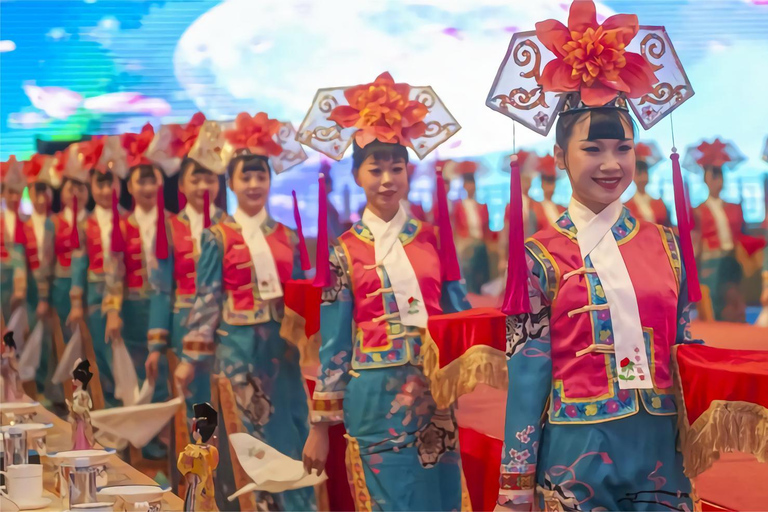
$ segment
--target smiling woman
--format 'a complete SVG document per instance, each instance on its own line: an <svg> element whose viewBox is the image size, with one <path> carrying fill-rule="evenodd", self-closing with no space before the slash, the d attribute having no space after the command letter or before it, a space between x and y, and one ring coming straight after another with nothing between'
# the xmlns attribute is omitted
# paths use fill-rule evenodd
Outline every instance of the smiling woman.
<svg viewBox="0 0 768 512"><path fill-rule="evenodd" d="M564 114L559 118L556 129L556 144L554 152L558 167L566 169L572 183L574 198L595 212L599 212L607 205L619 198L633 180L635 167L634 136L634 124L628 112L613 107Z"/></svg>

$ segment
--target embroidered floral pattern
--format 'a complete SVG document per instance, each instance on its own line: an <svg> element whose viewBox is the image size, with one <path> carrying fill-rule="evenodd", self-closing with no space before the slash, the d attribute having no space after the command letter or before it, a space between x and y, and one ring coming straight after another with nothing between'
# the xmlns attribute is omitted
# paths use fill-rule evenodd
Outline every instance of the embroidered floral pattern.
<svg viewBox="0 0 768 512"><path fill-rule="evenodd" d="M245 422L249 423L255 427L265 426L268 421L274 411L274 407L268 397L263 391L261 382L258 378L248 374L244 383L235 386L235 395L239 412Z"/></svg>
<svg viewBox="0 0 768 512"><path fill-rule="evenodd" d="M522 443L526 444L530 442L530 438L529 435L535 431L535 427L533 425L529 425L527 428L516 433L516 438Z"/></svg>

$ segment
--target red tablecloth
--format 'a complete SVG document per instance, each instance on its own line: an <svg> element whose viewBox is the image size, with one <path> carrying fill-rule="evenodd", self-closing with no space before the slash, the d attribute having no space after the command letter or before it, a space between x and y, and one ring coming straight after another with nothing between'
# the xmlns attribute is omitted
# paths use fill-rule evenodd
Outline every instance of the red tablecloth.
<svg viewBox="0 0 768 512"><path fill-rule="evenodd" d="M505 355L506 343L506 316L495 308L477 308L462 312L430 317L427 330L422 338L422 352L424 359L424 371L430 382L430 388L438 407L444 408L454 403L460 396L470 392L480 383L499 389L507 389L507 376Z"/></svg>
<svg viewBox="0 0 768 512"><path fill-rule="evenodd" d="M675 358L679 379L681 438L687 476L693 477L705 470L718 458L721 452L739 451L753 454L762 462L768 462L768 352L755 350L740 350L717 348L701 345L684 345L676 348Z"/></svg>
<svg viewBox="0 0 768 512"><path fill-rule="evenodd" d="M285 311L280 333L283 338L299 348L302 366L313 366L319 363L318 355L321 341L319 336L320 320L320 310L322 290L313 286L312 280L290 280L284 284L284 297Z"/></svg>

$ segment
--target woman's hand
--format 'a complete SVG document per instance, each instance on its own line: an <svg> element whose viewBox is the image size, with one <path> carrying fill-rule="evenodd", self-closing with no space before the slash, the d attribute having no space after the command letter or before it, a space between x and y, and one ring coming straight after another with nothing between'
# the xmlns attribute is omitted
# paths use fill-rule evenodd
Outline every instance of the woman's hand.
<svg viewBox="0 0 768 512"><path fill-rule="evenodd" d="M122 338L121 334L122 326L122 320L120 317L119 312L115 311L109 311L107 314L107 320L105 334L105 340L107 343L120 341Z"/></svg>
<svg viewBox="0 0 768 512"><path fill-rule="evenodd" d="M304 447L303 454L303 459L305 470L309 475L314 468L319 476L324 472L329 450L328 425L323 423L312 425L309 435Z"/></svg>
<svg viewBox="0 0 768 512"><path fill-rule="evenodd" d="M82 306L72 306L70 313L66 321L67 326L73 329L78 326L83 319L84 313Z"/></svg>
<svg viewBox="0 0 768 512"><path fill-rule="evenodd" d="M192 381L194 380L195 372L194 366L190 363L186 361L181 361L177 367L174 374L174 378L177 388L181 390L182 396L188 396L189 392L189 387Z"/></svg>

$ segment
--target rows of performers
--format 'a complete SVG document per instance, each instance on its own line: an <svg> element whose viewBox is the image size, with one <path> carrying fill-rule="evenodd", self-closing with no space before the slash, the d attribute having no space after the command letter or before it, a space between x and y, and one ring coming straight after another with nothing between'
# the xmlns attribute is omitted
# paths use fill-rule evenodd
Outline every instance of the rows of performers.
<svg viewBox="0 0 768 512"><path fill-rule="evenodd" d="M295 232L269 217L267 209L272 173L269 154L284 151L267 136L254 142L254 133L270 133L266 116L241 114L234 128L221 132L233 149L228 163L213 150L219 126L196 115L187 125L164 125L159 140L149 125L139 134L99 137L74 144L54 155L35 154L27 161L2 163L2 314L6 322L18 307L26 307L31 326L40 318L54 318L65 341L83 320L92 338L106 407L116 406L111 343L125 343L140 378L164 383L155 387L154 401L163 401L174 391L169 378L169 364L184 388L191 418L192 404L211 400L210 373L223 372L230 384L239 419L250 432L257 432L280 450L299 458L310 427L297 350L280 337L282 283L302 275ZM406 198L413 169L404 146L376 141L363 147L354 141L353 171L369 202L360 221L343 233L337 212L329 211L329 233L338 234L330 255L334 281L326 293L323 313L324 367L315 405L313 434L327 422L344 420L347 429L368 446L369 457L385 464L392 447L376 457L374 446L393 441L392 430L414 434L397 439L402 449L415 447L414 456L427 469L418 436L430 422L441 427L446 451L457 442L451 416L430 406L426 381L418 368L418 326L396 321L401 314L395 294L380 308L370 295L390 294L394 284L420 283L410 293L425 305L421 312L408 305L408 314L416 317L467 308L463 283L442 280L434 230L426 221L439 222L437 206L429 214ZM706 201L693 210L701 241L701 273L712 294L717 318L733 319L744 310L734 310L741 272L735 251L745 233L741 206L719 199L729 147L717 141L695 147L710 193ZM460 176L467 197L448 205L466 289L476 294L491 277L493 251L504 270L508 257L498 242L509 238L490 231L488 208L476 200L474 162L440 161L442 174ZM520 152L516 155L521 168L523 216L526 237L568 220L564 207L552 201L558 177L554 156ZM656 163L652 146L637 143L634 181L638 192L625 204L624 222L640 221L670 227L670 216L662 200L647 195L648 169ZM37 393L48 402L64 399L50 381L57 356L49 326L42 359L34 378ZM165 210L162 203L164 179L176 175L185 204L176 215ZM214 206L223 173L238 202L232 216ZM303 509L313 502L309 493L297 491L276 499L282 509ZM443 458L446 481L458 481L458 459ZM531 200L526 191L538 172L544 200ZM22 193L27 187L33 210L27 218L18 213ZM127 212L118 205L121 187L126 187L135 205ZM460 488L444 485L445 506L460 500ZM144 449L150 457L163 457L163 447L153 443ZM53 190L58 189L62 210L51 214ZM404 390L424 404L402 404ZM364 344L388 348L373 355L365 353ZM393 369L358 373L350 380L350 369ZM337 326L370 325L357 333ZM387 324L380 332L375 319L387 316ZM358 335L372 339L355 348ZM418 259L408 253L419 247L423 252ZM400 411L381 416L397 404ZM379 247L379 240L388 241L390 248ZM367 268L383 265L376 274Z"/></svg>
<svg viewBox="0 0 768 512"><path fill-rule="evenodd" d="M329 457L329 430L338 423L345 427L347 474L357 510L469 510L453 407L437 408L423 365L422 342L429 317L470 309L465 281L448 253L454 248L464 256L466 284L475 289L490 278L484 244L498 238L488 229L488 208L476 201L474 173L462 173L466 197L449 208L444 191L438 190L434 225L419 218L423 212L406 207L411 154L423 158L459 129L433 89L412 87L384 73L371 83L319 92L299 130L265 115L242 113L227 127L196 115L189 123L75 143L56 156L36 155L25 162L5 162L2 179L2 314L7 320L19 306L27 309L30 320L47 317L65 342L83 321L91 335L106 406L116 404L112 347L125 344L140 379L154 382L154 402L181 391L189 404L213 402L220 418L218 471L203 490L224 508L311 510L317 506L313 488L250 495L250 506L222 500L236 489L236 466L227 449L228 432L246 431L309 468L322 471ZM517 155L512 161L513 184L520 174L524 185L511 198L510 231L525 225L530 238L509 236L509 273L521 271L526 278L507 290L505 298L519 305L509 317L506 338L509 388L499 507L538 502L574 509L646 510L650 502L681 510L693 510L695 497L676 448L676 405L672 391L670 348L690 341L688 281L696 278L660 201L647 196L648 169L626 101L634 92L574 83L557 122L553 156ZM271 178L307 157L299 143L339 161L351 146L351 172L367 199L361 219L334 238L321 218L314 284L322 287L317 382L310 400L302 376L299 348L281 336L286 283L304 276L303 235L272 219L267 210ZM710 198L693 212L703 242L700 265L719 318L726 313L730 287L739 279L734 254L745 226L740 207L719 199L728 149L717 142L692 149L710 190ZM175 215L164 210L163 183L175 175L187 204ZM557 167L565 170L574 191L567 209L553 203ZM46 379L61 350L50 348L35 377L38 393L51 398ZM570 13L577 27L596 25L592 2L575 2ZM213 206L222 175L238 202L231 214ZM527 197L531 168L541 173L545 199L539 203ZM34 212L26 219L17 212L23 188L28 187ZM548 20L552 28L537 36L546 44L551 34L573 37L559 22ZM116 202L121 187L126 187L135 206L124 212ZM634 179L639 191L626 208L619 198ZM52 188L59 188L62 210L50 214ZM654 74L638 54L632 60L648 81ZM160 442L145 447L146 456L163 456ZM321 179L320 212L329 211ZM618 26L628 21L621 16L604 21ZM652 89L635 83L641 94Z"/></svg>

